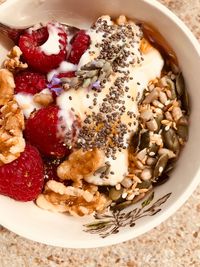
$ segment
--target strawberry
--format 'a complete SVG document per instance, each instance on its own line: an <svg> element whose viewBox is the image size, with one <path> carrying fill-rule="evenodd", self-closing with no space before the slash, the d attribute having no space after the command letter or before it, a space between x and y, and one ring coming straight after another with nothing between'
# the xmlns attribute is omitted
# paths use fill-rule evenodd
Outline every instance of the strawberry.
<svg viewBox="0 0 200 267"><path fill-rule="evenodd" d="M26 71L16 74L15 79L15 93L26 93L34 95L34 94L38 93L47 87L47 81L45 75L39 73L27 71Z"/></svg>
<svg viewBox="0 0 200 267"><path fill-rule="evenodd" d="M36 199L41 192L43 187L44 181L44 172L43 163L39 153L37 149L31 145L27 144L25 149L23 153L21 153L20 157L14 161L6 165L0 166L0 194L6 195L16 200L21 201L30 201Z"/></svg>
<svg viewBox="0 0 200 267"><path fill-rule="evenodd" d="M65 138L58 137L58 130L59 116L58 118L59 108L56 106L48 106L50 107L43 108L37 111L30 116L26 123L25 134L26 139L33 145L37 147L41 153L48 157L49 156L53 156L59 158L61 158L65 156L68 151L62 139L64 139Z"/></svg>
<svg viewBox="0 0 200 267"><path fill-rule="evenodd" d="M27 32L21 35L19 39L19 46L23 54L25 60L31 68L42 73L47 73L53 69L57 68L62 61L66 58L67 50L66 52L67 40L67 35L64 29L61 25L53 23L49 23L47 26L39 29L30 33ZM60 48L59 54L46 54L41 50L41 46L47 42L50 37L51 33L51 39L54 38ZM59 36L59 41L58 39L54 36ZM58 35L54 33L58 31Z"/></svg>
<svg viewBox="0 0 200 267"><path fill-rule="evenodd" d="M74 64L78 64L81 57L88 48L89 48L90 44L90 36L86 34L84 30L80 30L72 40L71 45L72 46L71 51L69 56L68 61Z"/></svg>

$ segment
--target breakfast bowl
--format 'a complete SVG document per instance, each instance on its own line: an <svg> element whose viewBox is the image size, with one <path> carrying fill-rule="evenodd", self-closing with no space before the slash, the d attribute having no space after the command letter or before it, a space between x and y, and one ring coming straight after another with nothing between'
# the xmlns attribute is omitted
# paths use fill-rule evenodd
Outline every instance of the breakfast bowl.
<svg viewBox="0 0 200 267"><path fill-rule="evenodd" d="M88 248L101 247L115 244L129 240L149 231L164 221L178 210L195 190L199 182L200 156L200 145L199 134L200 130L198 122L200 107L198 100L200 96L199 86L200 82L199 70L200 62L200 45L193 35L180 19L158 2L154 0L126 0L122 1L118 0L107 1L103 0L98 1L98 5L90 0L81 1L67 0L50 1L32 0L22 1L16 0L7 0L0 5L0 14L1 22L16 28L30 27L39 23L45 23L49 21L56 21L82 29L88 29L101 15L108 15L114 19L123 14L140 25L146 23L160 32L166 41L166 45L173 62L178 64L183 75L177 74L177 79L183 86L184 78L190 101L189 134L188 140L180 154L179 159L169 179L164 179L160 185L154 187L137 203L124 207L119 202L118 209L111 208L102 213L93 213L87 216L72 216L66 213L50 212L37 206L43 206L40 201L36 201L38 205L31 201L25 202L17 201L6 196L0 195L0 222L2 226L22 236L35 241L50 245L69 248ZM9 50L13 47L13 42L4 36L0 34L0 62L3 63ZM119 170L123 169L124 164L123 157L117 162ZM159 55L154 51L158 60L158 64L152 67L156 69L160 61ZM123 24L124 16L118 19L119 26ZM164 167L159 165L158 172L162 172ZM87 183L92 183L91 179L87 178ZM64 188L59 188L56 193L60 192ZM43 46L43 50L47 51L47 47ZM176 101L176 109L180 101ZM176 74L176 65L173 70ZM68 78L63 81L68 83ZM51 188L49 183L48 193ZM144 189L140 185L140 190ZM73 215L74 211L70 210Z"/></svg>

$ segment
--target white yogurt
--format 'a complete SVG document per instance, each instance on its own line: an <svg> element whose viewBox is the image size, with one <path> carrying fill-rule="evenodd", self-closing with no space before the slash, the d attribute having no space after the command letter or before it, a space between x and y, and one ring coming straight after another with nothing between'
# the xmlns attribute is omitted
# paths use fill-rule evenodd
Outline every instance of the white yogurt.
<svg viewBox="0 0 200 267"><path fill-rule="evenodd" d="M15 95L15 98L17 102L22 110L25 117L28 118L29 118L30 114L35 110L37 110L41 108L41 106L40 105L35 103L33 100L33 95L25 93L19 93Z"/></svg>
<svg viewBox="0 0 200 267"><path fill-rule="evenodd" d="M158 77L160 77L164 62L160 54L156 49L152 48L148 53L142 56L144 60L137 64L137 62L129 66L128 69L130 72L132 79L125 84L130 88L128 92L124 94L123 99L125 103L126 110L138 115L138 102L141 98L136 99L138 92L142 95L144 90L148 85L150 81ZM74 114L78 115L82 121L86 118L85 113L90 114L92 111L96 113L98 112L105 97L109 92L110 87L116 78L122 76L118 71L109 76L111 81L107 81L104 88L101 93L98 93L97 100L98 105L96 105L90 112L89 106L93 106L93 97L94 91L87 88L80 88L77 90L70 89L72 90L65 92L57 98L57 103L65 120L68 129L71 129L73 122L72 112L71 109L74 109ZM109 172L114 172L114 175L109 174L107 178L100 178L100 174L92 175L84 180L97 185L111 185L113 186L121 182L128 173L128 149L125 149L120 152L118 151L116 155L117 160L113 160L110 156L109 158L105 157L105 162L108 161L111 167ZM78 70L84 65L98 57L101 51L95 46L103 41L103 33L97 33L91 29L87 32L90 36L92 41L90 48L85 52L80 61L78 66ZM127 62L133 61L133 58L142 57L139 51L141 39L138 36L138 43L136 42L134 46L130 47L130 51L134 53L134 56L128 57ZM132 121L125 111L121 118L123 123L127 124ZM138 124L130 126L132 133L137 130ZM133 25L134 32L139 34L139 26ZM125 139L129 140L131 133L127 133L124 138ZM131 95L135 100L134 102L126 96ZM85 96L89 94L89 99ZM109 25L113 24L110 20ZM121 41L117 42L122 45ZM92 51L96 53L89 53ZM106 18L107 22L108 18Z"/></svg>
<svg viewBox="0 0 200 267"><path fill-rule="evenodd" d="M59 35L59 28L54 25L50 24L48 24L47 27L49 35L48 40L41 46L40 47L41 51L45 53L45 54L49 56L51 55L55 55L59 54L60 50L60 42L59 42L61 37Z"/></svg>

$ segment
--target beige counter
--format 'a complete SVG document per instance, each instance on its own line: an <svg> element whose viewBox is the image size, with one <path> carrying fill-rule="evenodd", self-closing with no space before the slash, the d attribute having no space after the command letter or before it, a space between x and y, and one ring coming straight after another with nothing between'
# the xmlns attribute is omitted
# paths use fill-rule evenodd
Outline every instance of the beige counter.
<svg viewBox="0 0 200 267"><path fill-rule="evenodd" d="M160 226L146 234L134 240L115 246L105 248L89 250L79 250L55 248L29 241L10 232L0 226L0 267L34 267L38 266L45 267L77 267L81 266L86 267L153 267L177 267L182 266L187 267L191 266L200 267L200 186L186 204L172 217ZM160 0L181 18L182 18L200 40L200 0Z"/></svg>

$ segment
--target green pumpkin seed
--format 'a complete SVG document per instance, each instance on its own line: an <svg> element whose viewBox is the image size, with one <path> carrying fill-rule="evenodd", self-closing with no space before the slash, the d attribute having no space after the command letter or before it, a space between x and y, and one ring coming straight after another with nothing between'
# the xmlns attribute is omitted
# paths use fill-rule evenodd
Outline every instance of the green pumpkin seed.
<svg viewBox="0 0 200 267"><path fill-rule="evenodd" d="M176 79L176 90L179 97L180 97L184 94L185 90L185 83L182 73L179 73L179 74Z"/></svg>
<svg viewBox="0 0 200 267"><path fill-rule="evenodd" d="M189 131L189 127L188 126L180 125L178 126L177 127L177 133L179 137L183 139L183 141L186 141L184 142L188 141Z"/></svg>
<svg viewBox="0 0 200 267"><path fill-rule="evenodd" d="M182 97L181 102L182 100L182 106L184 110L185 110L187 115L191 114L190 113L190 105L188 92L185 90L185 92Z"/></svg>
<svg viewBox="0 0 200 267"><path fill-rule="evenodd" d="M162 134L163 138L163 140L165 147L174 152L177 153L179 152L180 146L176 133L171 127L168 131L164 130Z"/></svg>
<svg viewBox="0 0 200 267"><path fill-rule="evenodd" d="M164 173L159 177L158 176L158 180L157 178L154 182L153 180L153 185L154 187L159 186L165 183L169 180L170 176L168 174Z"/></svg>
<svg viewBox="0 0 200 267"><path fill-rule="evenodd" d="M140 142L140 128L131 138L131 148L133 149L133 153L137 151L138 146Z"/></svg>
<svg viewBox="0 0 200 267"><path fill-rule="evenodd" d="M188 126L189 122L188 124L188 119L184 116L183 116L177 121L177 125Z"/></svg>
<svg viewBox="0 0 200 267"><path fill-rule="evenodd" d="M168 155L166 153L165 155L161 155L156 164L154 171L154 179L158 179L156 178L158 177L162 174L165 169L167 165L167 163L169 159Z"/></svg>
<svg viewBox="0 0 200 267"><path fill-rule="evenodd" d="M187 142L186 141L188 140L189 132L189 127L188 120L187 118L183 116L183 117L180 118L177 123L177 133L179 137L183 139L183 141Z"/></svg>
<svg viewBox="0 0 200 267"><path fill-rule="evenodd" d="M109 196L111 200L116 201L119 199L120 199L121 196L123 192L123 189L117 190L115 189L117 188L112 187L114 188L111 188L109 192Z"/></svg>
<svg viewBox="0 0 200 267"><path fill-rule="evenodd" d="M145 131L147 132L142 133L140 137L139 149L142 150L145 148L148 148L150 143L150 135L149 131Z"/></svg>
<svg viewBox="0 0 200 267"><path fill-rule="evenodd" d="M175 85L173 81L171 79L167 78L166 77L166 81L171 90L171 99L173 100L177 98Z"/></svg>
<svg viewBox="0 0 200 267"><path fill-rule="evenodd" d="M190 112L190 108L189 97L186 87L183 75L181 74L183 73L179 73L179 74L176 79L176 90L180 100L181 100L183 109L185 110L188 115Z"/></svg>
<svg viewBox="0 0 200 267"><path fill-rule="evenodd" d="M169 161L171 160L169 160L167 165L164 171L164 173L168 174L169 173L174 169L176 165L176 161L174 160Z"/></svg>
<svg viewBox="0 0 200 267"><path fill-rule="evenodd" d="M144 181L141 183L137 184L137 188L142 189L148 189L152 184L152 183L149 179L148 181Z"/></svg>

